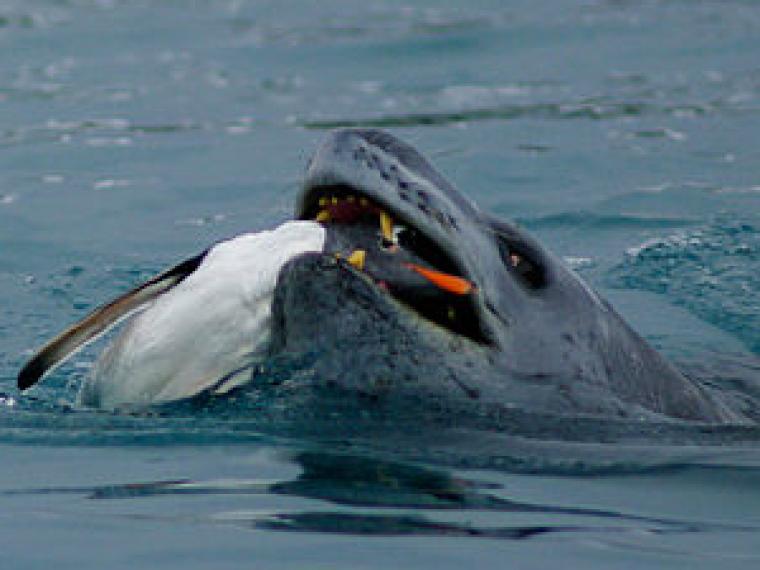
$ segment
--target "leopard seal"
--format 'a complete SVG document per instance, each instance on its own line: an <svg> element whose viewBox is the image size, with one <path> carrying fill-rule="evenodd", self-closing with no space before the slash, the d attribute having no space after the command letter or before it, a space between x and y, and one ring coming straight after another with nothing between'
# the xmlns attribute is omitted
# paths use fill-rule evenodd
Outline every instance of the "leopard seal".
<svg viewBox="0 0 760 570"><path fill-rule="evenodd" d="M205 390L225 391L251 380L256 363L285 356L308 363L315 382L378 401L468 401L545 414L728 423L745 421L706 387L682 374L627 324L616 310L557 257L516 224L488 215L450 183L413 147L382 130L350 128L330 132L309 162L291 224L303 224L299 229L271 233L268 242L272 248L287 235L300 235L273 266L264 252L256 255L256 239L234 238L178 265L96 311L39 350L18 375L19 388L29 388L66 357L132 311L143 307L141 337L129 325L116 342L123 352L107 351L97 366L102 379L86 382L90 403L103 404L106 393L119 393L109 403L150 403L183 398ZM161 367L169 378L155 386L155 372L144 375L152 391L124 389L143 369L145 338L158 343L151 349L162 364L190 356L203 360L203 374L193 378L187 367ZM263 317L235 330L254 296ZM262 284L255 294L240 294L236 283L257 278ZM165 340L189 325L188 342L181 348ZM196 304L193 291L205 290L205 301Z"/></svg>
<svg viewBox="0 0 760 570"><path fill-rule="evenodd" d="M294 216L300 219L324 219L328 232L325 253L305 253L288 262L280 273L273 303L272 351L317 354L312 364L325 381L378 398L392 398L400 394L429 400L456 397L542 413L630 418L666 418L723 423L740 422L744 419L698 382L683 375L625 322L615 309L555 255L517 225L485 213L442 176L416 149L381 130L351 128L330 133L310 162ZM388 268L389 260L405 254L425 260L426 264L473 284L466 295L408 284L415 275L399 276ZM395 250L388 248L376 230L376 216L357 217L341 212L349 199L368 201L372 210L388 215L398 227ZM360 245L368 252L362 270L335 258L335 249L344 256ZM366 223L368 237L361 244L357 232Z"/></svg>

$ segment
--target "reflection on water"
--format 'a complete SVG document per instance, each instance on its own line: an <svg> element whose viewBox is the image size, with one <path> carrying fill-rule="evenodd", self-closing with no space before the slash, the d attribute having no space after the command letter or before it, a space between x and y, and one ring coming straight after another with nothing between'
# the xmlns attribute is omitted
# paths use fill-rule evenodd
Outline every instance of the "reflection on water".
<svg viewBox="0 0 760 570"><path fill-rule="evenodd" d="M233 495L243 497L270 495L309 499L310 508L281 510L239 509L194 515L194 521L269 530L388 536L413 535L453 536L502 539L525 539L548 533L621 533L642 532L662 534L730 531L757 532L760 527L647 517L601 509L545 505L514 500L501 496L510 493L501 484L456 476L446 471L426 466L361 456L312 452L299 452L290 459L302 470L294 479L274 482L252 479L216 480L204 481L178 480L85 487L22 489L3 492L5 496L70 494L93 500L137 500L169 496L180 497ZM158 512L141 514L140 518L162 520L166 516ZM470 521L471 513L483 520L482 524ZM445 519L439 518L436 513L447 512Z"/></svg>

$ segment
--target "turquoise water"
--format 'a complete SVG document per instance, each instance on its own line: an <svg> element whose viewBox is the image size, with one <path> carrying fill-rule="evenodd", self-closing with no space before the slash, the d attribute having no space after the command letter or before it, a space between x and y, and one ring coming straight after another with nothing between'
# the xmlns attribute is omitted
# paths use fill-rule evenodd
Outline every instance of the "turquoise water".
<svg viewBox="0 0 760 570"><path fill-rule="evenodd" d="M305 161L329 127L358 124L386 127L415 145L486 210L519 221L560 254L611 301L640 332L690 374L734 394L736 404L757 415L760 398L760 66L760 5L751 1L586 1L351 2L0 0L0 345L0 566L11 568L226 568L547 567L620 568L752 568L760 560L760 433L757 429L648 426L543 418L463 417L454 411L428 416L327 400L310 414L294 414L283 401L245 393L226 400L204 398L133 414L81 409L73 405L76 389L101 345L85 350L29 394L17 394L14 376L33 348L93 308L157 271L225 237L278 224L289 216Z"/></svg>

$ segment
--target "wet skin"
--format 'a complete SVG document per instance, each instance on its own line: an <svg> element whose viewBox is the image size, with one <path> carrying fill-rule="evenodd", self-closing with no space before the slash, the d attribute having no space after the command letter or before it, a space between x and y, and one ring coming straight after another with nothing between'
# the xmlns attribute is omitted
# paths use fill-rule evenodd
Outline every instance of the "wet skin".
<svg viewBox="0 0 760 570"><path fill-rule="evenodd" d="M623 321L616 311L560 260L516 225L488 216L436 172L417 151L385 132L348 128L330 134L311 160L296 208L296 218L319 220L328 230L324 253L306 253L288 262L279 275L273 306L272 354L314 354L316 375L325 383L379 399L420 398L427 401L465 399L543 413L656 419L671 418L711 422L743 422L742 418L701 385L681 374ZM409 267L424 268L472 286L468 291L451 291Z"/></svg>
<svg viewBox="0 0 760 570"><path fill-rule="evenodd" d="M146 404L190 397L204 390L223 393L256 377L262 357L302 363L311 379L301 391L327 386L390 404L416 402L437 407L470 403L498 406L499 410L575 417L581 415L635 419L744 423L749 421L704 386L680 373L624 322L617 312L553 254L515 224L489 216L444 179L416 150L387 133L378 130L346 129L330 133L309 163L294 217L313 222L284 224L271 232L238 236L181 263L97 309L41 347L18 373L19 389L31 387L74 352L135 311L146 308L135 322L139 335L128 327L114 343L125 350L106 351L106 372L89 383L96 393L114 392L107 405ZM207 300L196 307L198 295ZM259 283L250 290L240 285Z"/></svg>

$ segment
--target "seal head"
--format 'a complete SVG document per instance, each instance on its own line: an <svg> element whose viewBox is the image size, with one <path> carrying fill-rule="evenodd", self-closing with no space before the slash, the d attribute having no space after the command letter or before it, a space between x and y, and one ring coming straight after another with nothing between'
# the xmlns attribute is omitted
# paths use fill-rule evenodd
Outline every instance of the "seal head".
<svg viewBox="0 0 760 570"><path fill-rule="evenodd" d="M742 420L701 386L681 374L623 321L616 311L558 258L516 225L487 215L449 183L415 149L383 131L346 128L330 134L310 162L295 213L296 218L321 222L327 230L325 252L300 255L283 266L275 292L273 310L272 353L314 353L319 376L326 382L379 397L408 396L431 398L462 397L540 412L635 417L665 416L690 420L723 422Z"/></svg>

